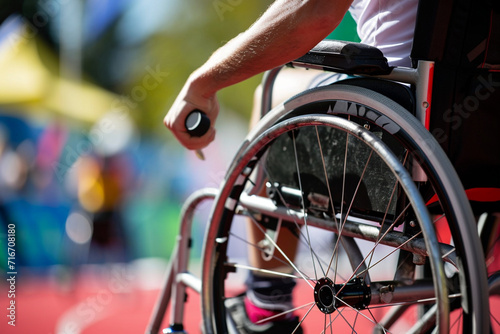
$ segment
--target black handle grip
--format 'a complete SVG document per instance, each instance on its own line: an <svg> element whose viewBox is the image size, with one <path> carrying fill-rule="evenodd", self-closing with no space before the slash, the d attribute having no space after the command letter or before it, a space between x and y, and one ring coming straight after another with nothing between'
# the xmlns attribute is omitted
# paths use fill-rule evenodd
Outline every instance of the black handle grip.
<svg viewBox="0 0 500 334"><path fill-rule="evenodd" d="M210 128L211 123L209 118L207 117L205 113L200 110L196 109L191 112L187 115L185 122L185 126L189 134L194 137L200 137L204 135Z"/></svg>

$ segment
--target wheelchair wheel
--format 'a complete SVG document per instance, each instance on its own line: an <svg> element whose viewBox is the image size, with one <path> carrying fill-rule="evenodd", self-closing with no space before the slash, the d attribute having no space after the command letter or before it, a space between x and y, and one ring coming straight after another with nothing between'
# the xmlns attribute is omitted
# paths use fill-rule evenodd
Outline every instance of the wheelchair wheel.
<svg viewBox="0 0 500 334"><path fill-rule="evenodd" d="M298 317L302 329L308 333L339 332L431 332L482 333L488 331L488 307L484 261L469 205L457 177L444 154L430 134L402 107L382 95L359 87L336 85L313 90L297 96L270 112L249 136L231 165L212 212L205 240L202 282L202 306L206 333L240 332L228 305L245 291L244 281L249 271L277 277L292 277L296 279L293 311ZM253 266L247 259L248 248L264 258L282 262L279 270L269 271ZM296 254L286 254L274 240L283 232L293 236L288 242L298 244ZM262 232L261 242L254 242L246 236L247 223ZM267 188L267 196L262 196L262 187Z"/></svg>

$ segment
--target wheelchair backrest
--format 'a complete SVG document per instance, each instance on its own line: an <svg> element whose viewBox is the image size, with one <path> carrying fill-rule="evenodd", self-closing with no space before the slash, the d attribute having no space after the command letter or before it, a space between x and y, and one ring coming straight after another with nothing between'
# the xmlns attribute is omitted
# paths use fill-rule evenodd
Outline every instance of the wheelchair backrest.
<svg viewBox="0 0 500 334"><path fill-rule="evenodd" d="M500 2L496 0L420 0L418 11L411 57L414 61L419 60L429 60L441 63L445 63L450 66L468 69L483 68L490 68L500 64Z"/></svg>
<svg viewBox="0 0 500 334"><path fill-rule="evenodd" d="M435 62L431 109L431 131L442 146L454 165L466 189L470 190L485 189L482 195L470 198L476 211L500 211L500 196L492 196L488 189L500 188L500 0L420 0L411 60L430 60Z"/></svg>

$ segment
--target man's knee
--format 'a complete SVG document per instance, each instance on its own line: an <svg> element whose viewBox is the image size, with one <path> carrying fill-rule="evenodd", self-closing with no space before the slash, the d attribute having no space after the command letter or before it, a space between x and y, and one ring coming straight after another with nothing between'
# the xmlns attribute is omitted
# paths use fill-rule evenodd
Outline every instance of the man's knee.
<svg viewBox="0 0 500 334"><path fill-rule="evenodd" d="M272 107L276 106L297 94L298 94L308 89L312 80L322 73L322 71L312 70L308 70L300 68L295 69L289 68L284 68L278 75L273 85L272 98ZM261 109L263 89L262 85L259 85L256 89L254 93L253 107L251 121L250 125L252 126L257 123L261 116Z"/></svg>
<svg viewBox="0 0 500 334"><path fill-rule="evenodd" d="M250 123L250 128L251 128L258 122L261 117L261 111L262 91L262 85L258 85L254 92L253 105Z"/></svg>

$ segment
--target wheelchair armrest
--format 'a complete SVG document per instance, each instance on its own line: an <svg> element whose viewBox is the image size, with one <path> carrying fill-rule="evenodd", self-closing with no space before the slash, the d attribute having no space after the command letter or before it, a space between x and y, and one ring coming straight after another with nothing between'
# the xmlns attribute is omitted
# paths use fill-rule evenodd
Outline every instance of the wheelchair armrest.
<svg viewBox="0 0 500 334"><path fill-rule="evenodd" d="M325 40L321 42L305 55L290 63L293 66L315 68L319 68L328 71L332 71L351 74L366 74L370 75L387 74L391 72L393 68L388 65L387 60L379 49L365 44L333 40Z"/></svg>

